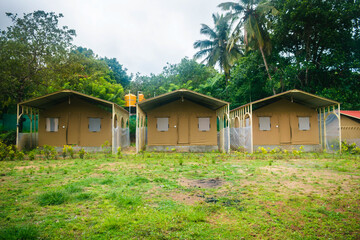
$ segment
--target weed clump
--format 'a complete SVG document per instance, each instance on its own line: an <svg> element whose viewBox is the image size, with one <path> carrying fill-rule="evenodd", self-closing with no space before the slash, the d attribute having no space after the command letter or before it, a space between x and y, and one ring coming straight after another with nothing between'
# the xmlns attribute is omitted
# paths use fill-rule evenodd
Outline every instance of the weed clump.
<svg viewBox="0 0 360 240"><path fill-rule="evenodd" d="M62 190L54 190L56 191L52 191L44 193L38 196L37 201L40 206L55 205L59 205L64 203L68 200L69 196L68 193Z"/></svg>
<svg viewBox="0 0 360 240"><path fill-rule="evenodd" d="M26 240L39 239L39 232L37 228L33 225L24 225L22 226L11 226L0 230L0 240L15 240L22 239Z"/></svg>

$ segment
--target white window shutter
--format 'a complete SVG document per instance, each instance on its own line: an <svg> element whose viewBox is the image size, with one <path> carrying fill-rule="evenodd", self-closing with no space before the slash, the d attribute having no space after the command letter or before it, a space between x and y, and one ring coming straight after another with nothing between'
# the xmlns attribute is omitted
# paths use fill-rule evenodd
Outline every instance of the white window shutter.
<svg viewBox="0 0 360 240"><path fill-rule="evenodd" d="M210 129L210 118L198 118L198 125L199 131L209 131Z"/></svg>
<svg viewBox="0 0 360 240"><path fill-rule="evenodd" d="M169 118L157 118L157 130L160 131L168 131L169 125Z"/></svg>
<svg viewBox="0 0 360 240"><path fill-rule="evenodd" d="M304 130L302 131L310 130L310 123L309 119L310 121L309 117L298 117L299 125L299 130Z"/></svg>
<svg viewBox="0 0 360 240"><path fill-rule="evenodd" d="M271 128L270 117L259 117L259 129L263 131L269 131Z"/></svg>

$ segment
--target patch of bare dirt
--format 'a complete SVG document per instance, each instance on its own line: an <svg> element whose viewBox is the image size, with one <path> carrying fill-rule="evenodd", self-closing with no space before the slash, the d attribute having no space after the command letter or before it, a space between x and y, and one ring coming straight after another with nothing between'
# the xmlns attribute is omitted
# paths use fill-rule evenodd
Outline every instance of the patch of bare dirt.
<svg viewBox="0 0 360 240"><path fill-rule="evenodd" d="M171 193L170 196L174 201L181 202L188 205L193 205L199 202L205 201L204 200L204 198L194 195L190 195L183 193L179 193L175 192L177 193Z"/></svg>
<svg viewBox="0 0 360 240"><path fill-rule="evenodd" d="M225 182L225 181L219 178L202 179L198 180L194 180L183 178L182 178L178 181L180 185L188 187L203 188L216 188L222 186Z"/></svg>
<svg viewBox="0 0 360 240"><path fill-rule="evenodd" d="M30 165L28 166L19 166L13 167L18 170L29 169L33 168L34 169L39 169L37 168L39 167Z"/></svg>
<svg viewBox="0 0 360 240"><path fill-rule="evenodd" d="M136 147L135 147L129 146L131 147L128 147L122 150L122 153L125 154L136 154Z"/></svg>

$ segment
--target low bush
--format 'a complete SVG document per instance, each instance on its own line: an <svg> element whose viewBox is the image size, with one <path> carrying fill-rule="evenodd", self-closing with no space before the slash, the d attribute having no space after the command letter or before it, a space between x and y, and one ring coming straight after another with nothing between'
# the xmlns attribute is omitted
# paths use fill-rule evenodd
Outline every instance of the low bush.
<svg viewBox="0 0 360 240"><path fill-rule="evenodd" d="M6 161L4 160L10 161L19 160L23 160L24 158L24 153L20 151L18 151L15 145L7 145L1 141L0 142L0 161Z"/></svg>
<svg viewBox="0 0 360 240"><path fill-rule="evenodd" d="M16 131L14 130L10 130L12 131L8 131L0 133L0 141L1 141L7 145L15 145L16 143Z"/></svg>

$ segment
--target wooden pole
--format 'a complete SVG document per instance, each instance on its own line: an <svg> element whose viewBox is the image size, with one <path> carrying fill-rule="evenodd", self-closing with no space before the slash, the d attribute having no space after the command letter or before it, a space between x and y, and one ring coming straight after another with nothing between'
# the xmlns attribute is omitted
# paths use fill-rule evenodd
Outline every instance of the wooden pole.
<svg viewBox="0 0 360 240"><path fill-rule="evenodd" d="M339 122L338 120L339 124L339 150L341 154L342 148L342 138L341 123L341 115L340 108L340 104L338 104L338 118Z"/></svg>
<svg viewBox="0 0 360 240"><path fill-rule="evenodd" d="M252 105L251 103L249 107L250 113L250 117L249 122L252 122L250 123L251 125L251 152L252 154L254 150L253 141L254 143L253 134L253 122L252 109Z"/></svg>
<svg viewBox="0 0 360 240"><path fill-rule="evenodd" d="M138 109L138 105L136 105L136 137L135 135L136 140L135 138L136 144L136 153L139 153L139 134L138 123L139 113Z"/></svg>
<svg viewBox="0 0 360 240"><path fill-rule="evenodd" d="M112 105L112 153L114 154L116 153L116 149L115 142L114 133L115 129L114 129L115 113L115 108L113 103Z"/></svg>
<svg viewBox="0 0 360 240"><path fill-rule="evenodd" d="M19 108L20 108L19 104L17 104L17 118L16 133L16 147L19 148L19 112L20 112Z"/></svg>
<svg viewBox="0 0 360 240"><path fill-rule="evenodd" d="M33 112L31 107L30 110L30 114L28 114L30 122L30 148L32 148L32 123L33 115L32 117Z"/></svg>

